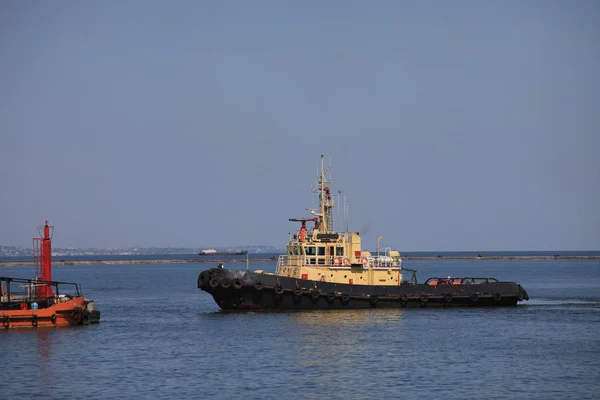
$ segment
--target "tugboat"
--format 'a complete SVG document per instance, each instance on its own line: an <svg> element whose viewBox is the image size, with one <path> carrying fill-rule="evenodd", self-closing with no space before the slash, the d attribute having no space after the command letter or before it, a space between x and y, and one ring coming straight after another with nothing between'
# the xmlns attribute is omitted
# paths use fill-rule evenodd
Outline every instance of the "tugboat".
<svg viewBox="0 0 600 400"><path fill-rule="evenodd" d="M81 293L79 285L75 283L52 281L51 274L51 246L53 227L48 225L48 221L45 221L45 225L37 229L41 236L33 239L35 270L35 276L31 279L0 277L0 326L6 329L13 328L26 328L85 325L98 323L100 319L100 311L95 309L94 301L85 298Z"/></svg>
<svg viewBox="0 0 600 400"><path fill-rule="evenodd" d="M275 274L258 270L253 272L226 269L221 266L201 272L197 281L198 287L212 295L218 306L223 310L353 309L372 308L507 306L515 306L520 301L529 299L527 292L516 282L503 282L487 277L432 277L419 285L415 270L403 268L400 252L389 248L384 249L383 255L379 251L379 238L377 255L362 250L360 232L333 231L333 210L335 202L329 186L330 178L321 155L321 170L317 181L319 186L313 192L318 193L320 208L310 210L311 218L291 218L290 221L301 223L299 230L293 234L286 248L286 254L279 257ZM308 231L307 222L314 223L313 229Z"/></svg>

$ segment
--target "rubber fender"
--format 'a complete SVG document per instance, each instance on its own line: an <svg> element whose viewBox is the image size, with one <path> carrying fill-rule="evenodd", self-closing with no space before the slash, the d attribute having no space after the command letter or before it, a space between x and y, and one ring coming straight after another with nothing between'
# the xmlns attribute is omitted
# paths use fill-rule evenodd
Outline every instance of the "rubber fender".
<svg viewBox="0 0 600 400"><path fill-rule="evenodd" d="M377 295L370 295L369 297L369 301L372 306L376 305L379 299L378 299Z"/></svg>
<svg viewBox="0 0 600 400"><path fill-rule="evenodd" d="M232 284L231 279L224 277L220 279L220 284L223 289L227 289L231 287Z"/></svg>
<svg viewBox="0 0 600 400"><path fill-rule="evenodd" d="M205 272L201 272L198 277L197 282L197 287L200 288L204 285L206 276Z"/></svg>

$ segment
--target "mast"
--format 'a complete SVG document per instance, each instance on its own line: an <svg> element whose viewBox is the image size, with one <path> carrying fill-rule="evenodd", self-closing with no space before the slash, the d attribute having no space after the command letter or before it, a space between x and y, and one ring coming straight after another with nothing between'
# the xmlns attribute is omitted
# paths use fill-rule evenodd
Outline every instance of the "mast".
<svg viewBox="0 0 600 400"><path fill-rule="evenodd" d="M34 238L34 257L36 269L35 272L37 279L44 281L52 281L51 260L51 246L53 226L49 226L47 219L43 227L38 227L38 231L40 234L40 238ZM38 296L43 297L54 296L51 287L48 285L39 285L37 288L37 292Z"/></svg>
<svg viewBox="0 0 600 400"><path fill-rule="evenodd" d="M331 180L326 177L326 172L331 170L329 168L325 168L324 163L324 156L321 154L321 170L318 182L318 188L315 192L319 192L319 211L312 210L311 213L319 218L319 224L318 233L327 233L333 231L333 212L334 202L328 186L326 185L331 183Z"/></svg>

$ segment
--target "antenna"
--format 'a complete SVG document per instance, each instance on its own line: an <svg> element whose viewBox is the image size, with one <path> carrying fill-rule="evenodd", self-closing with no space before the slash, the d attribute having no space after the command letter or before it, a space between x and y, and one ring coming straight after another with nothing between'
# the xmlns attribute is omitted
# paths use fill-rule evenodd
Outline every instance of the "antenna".
<svg viewBox="0 0 600 400"><path fill-rule="evenodd" d="M338 221L341 221L340 218L340 204L341 196L343 192L342 190L338 190L338 195L336 201L337 199L338 207L337 205L338 211L337 209L338 217ZM341 231L344 229L343 222L340 224L340 222L338 222L338 225L342 225L343 226L338 226L338 230Z"/></svg>
<svg viewBox="0 0 600 400"><path fill-rule="evenodd" d="M346 194L344 194L344 200L345 204L344 204L345 222L345 228L347 234L348 232L348 202L346 196Z"/></svg>

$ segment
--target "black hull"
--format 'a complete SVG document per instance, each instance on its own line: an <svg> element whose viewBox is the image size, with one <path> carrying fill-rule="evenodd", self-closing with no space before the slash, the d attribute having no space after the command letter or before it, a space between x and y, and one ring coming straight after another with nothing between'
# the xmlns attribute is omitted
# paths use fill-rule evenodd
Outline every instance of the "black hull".
<svg viewBox="0 0 600 400"><path fill-rule="evenodd" d="M525 290L515 282L499 282L453 285L404 284L397 286L374 286L333 283L305 280L255 272L214 268L202 272L198 278L198 287L211 294L219 307L223 310L288 310L333 309L400 308L452 307L516 306L519 301L528 300L528 296Z"/></svg>

